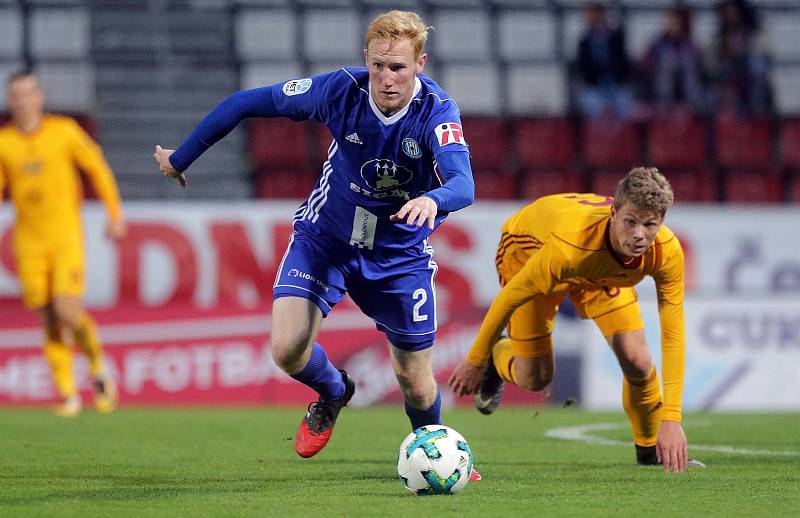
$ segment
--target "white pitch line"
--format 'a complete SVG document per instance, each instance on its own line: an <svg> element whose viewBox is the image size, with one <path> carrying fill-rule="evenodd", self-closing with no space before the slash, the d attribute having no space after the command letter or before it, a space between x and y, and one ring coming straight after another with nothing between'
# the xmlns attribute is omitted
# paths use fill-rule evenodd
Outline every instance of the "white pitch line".
<svg viewBox="0 0 800 518"><path fill-rule="evenodd" d="M588 435L592 432L600 432L628 428L628 423L598 423L596 424L571 426L554 428L546 431L545 437L594 444L631 447L633 442ZM732 446L718 445L707 445L690 443L690 450L696 450L717 452L733 454L785 456L800 456L800 452L784 450L780 451L736 448Z"/></svg>

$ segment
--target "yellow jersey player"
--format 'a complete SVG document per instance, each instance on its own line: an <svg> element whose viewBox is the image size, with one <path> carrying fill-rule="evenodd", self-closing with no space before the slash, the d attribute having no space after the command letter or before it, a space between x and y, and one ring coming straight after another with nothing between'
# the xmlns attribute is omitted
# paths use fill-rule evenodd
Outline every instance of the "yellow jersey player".
<svg viewBox="0 0 800 518"><path fill-rule="evenodd" d="M107 237L117 240L125 235L125 227L116 183L98 145L70 118L43 113L44 97L35 76L28 73L19 73L10 77L7 87L11 122L0 129L0 194L7 184L16 215L13 243L15 259L25 305L39 313L45 336L44 353L51 367L55 386L62 400L55 410L57 415L74 416L81 411L81 403L72 372L72 351L67 342L68 335L88 358L94 383L96 408L103 413L115 409L117 398L116 387L104 371L101 344L95 323L83 308L84 278L84 261L80 214L81 186L77 166L86 173L108 212Z"/></svg>
<svg viewBox="0 0 800 518"><path fill-rule="evenodd" d="M541 197L512 216L504 225L495 263L502 287L488 310L470 352L452 373L448 383L456 395L475 394L476 407L487 415L498 407L505 381L534 392L545 389L553 379L554 361L551 337L558 305L568 295L583 318L593 318L615 354L623 371L623 405L631 424L639 464L663 464L665 471L683 471L687 465L687 442L681 423L685 355L684 296L684 257L680 243L673 232L663 224L665 213L674 201L670 183L654 168L639 167L631 170L618 184L614 198L589 194L568 193ZM649 274L655 280L662 336L664 395L645 340L644 328L634 286ZM500 335L508 323L508 339Z"/></svg>

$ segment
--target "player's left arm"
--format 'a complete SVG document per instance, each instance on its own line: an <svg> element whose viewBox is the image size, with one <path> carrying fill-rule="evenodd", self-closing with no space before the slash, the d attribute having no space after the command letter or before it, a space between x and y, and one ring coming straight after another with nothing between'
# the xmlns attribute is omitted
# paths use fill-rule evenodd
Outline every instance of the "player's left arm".
<svg viewBox="0 0 800 518"><path fill-rule="evenodd" d="M456 211L473 203L475 189L470 162L469 153L465 150L450 151L439 154L437 161L440 172L445 181L443 185L426 193L422 196L408 201L399 211L390 217L390 221L398 221L407 218L407 224L420 227L427 222L429 229L433 230L438 211Z"/></svg>
<svg viewBox="0 0 800 518"><path fill-rule="evenodd" d="M687 441L681 425L682 411L682 397L685 375L685 329L684 306L684 255L677 237L673 236L670 240L663 244L662 263L654 276L658 298L659 316L662 333L662 368L664 391L661 427L658 436L657 451L666 471L683 471L688 461L688 450Z"/></svg>
<svg viewBox="0 0 800 518"><path fill-rule="evenodd" d="M475 189L468 148L463 132L458 107L453 100L449 99L442 102L427 121L422 144L434 155L440 173L444 180L442 185L404 204L399 211L390 217L391 222L407 218L407 225L415 224L420 228L426 221L429 229L433 230L438 211L455 211L474 203Z"/></svg>
<svg viewBox="0 0 800 518"><path fill-rule="evenodd" d="M112 171L104 157L100 147L75 121L69 120L67 130L69 134L70 149L73 160L87 176L94 189L104 204L108 215L108 220L105 233L108 238L117 240L123 238L126 232L124 220L118 188Z"/></svg>

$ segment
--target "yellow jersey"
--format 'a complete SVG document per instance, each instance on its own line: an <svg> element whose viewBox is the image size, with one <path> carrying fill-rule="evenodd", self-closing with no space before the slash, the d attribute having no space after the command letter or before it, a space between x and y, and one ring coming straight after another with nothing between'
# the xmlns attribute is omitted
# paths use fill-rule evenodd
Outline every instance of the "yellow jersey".
<svg viewBox="0 0 800 518"><path fill-rule="evenodd" d="M664 419L680 420L685 357L684 286L684 258L682 248L675 234L663 224L652 246L640 257L633 259L622 258L615 253L609 241L609 225L613 198L591 194L565 193L540 198L517 212L504 225L502 233L527 240L531 254L520 271L504 285L487 312L467 359L474 366L484 365L488 360L492 345L496 342L514 310L538 295L548 295L575 288L612 290L616 287L632 287L648 275L654 279L657 291L662 340L662 365L664 389Z"/></svg>
<svg viewBox="0 0 800 518"><path fill-rule="evenodd" d="M45 115L36 131L24 134L12 122L0 128L0 194L7 183L11 199L16 211L15 240L21 246L37 246L70 237L80 236L80 205L82 198L82 190L77 167L86 173L93 187L105 205L110 219L115 221L122 217L121 205L116 182L100 148L82 128L71 118L54 115Z"/></svg>

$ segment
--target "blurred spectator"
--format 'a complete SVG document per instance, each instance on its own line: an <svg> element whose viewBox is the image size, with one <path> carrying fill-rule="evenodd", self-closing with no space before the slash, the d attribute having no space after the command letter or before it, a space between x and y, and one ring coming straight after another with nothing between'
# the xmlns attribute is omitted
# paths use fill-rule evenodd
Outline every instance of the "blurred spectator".
<svg viewBox="0 0 800 518"><path fill-rule="evenodd" d="M684 7L677 7L666 10L663 31L651 44L642 61L641 66L645 100L650 102L658 115L670 114L676 110L700 113L704 111L707 101L703 84L703 68L701 51L691 42L692 22L690 10Z"/></svg>
<svg viewBox="0 0 800 518"><path fill-rule="evenodd" d="M715 92L717 107L720 112L742 115L767 115L771 106L771 94L768 78L768 56L754 9L746 0L724 0L717 5L719 26L713 49L709 54L709 67L716 86Z"/></svg>
<svg viewBox="0 0 800 518"><path fill-rule="evenodd" d="M589 117L613 116L623 118L630 116L633 108L633 98L630 83L631 66L625 48L625 38L622 30L609 25L606 7L602 3L591 2L586 5L585 12L587 29L579 44L576 66L576 71L579 84L577 94L577 101L582 114Z"/></svg>

